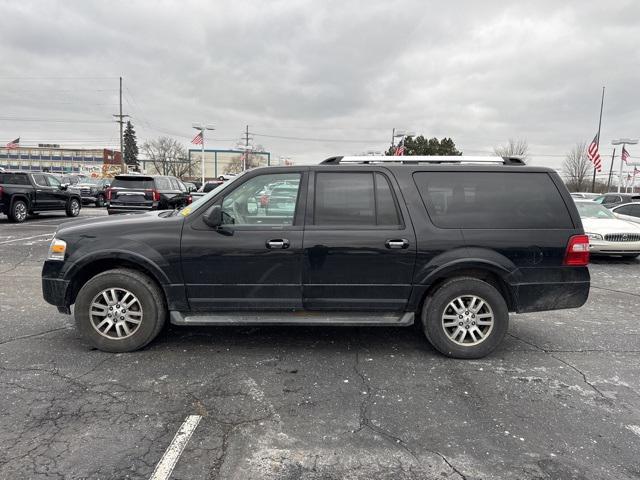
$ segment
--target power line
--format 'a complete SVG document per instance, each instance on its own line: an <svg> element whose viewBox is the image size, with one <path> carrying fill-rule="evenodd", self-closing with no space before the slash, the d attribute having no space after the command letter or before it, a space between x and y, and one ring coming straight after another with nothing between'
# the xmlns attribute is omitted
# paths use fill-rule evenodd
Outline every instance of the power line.
<svg viewBox="0 0 640 480"><path fill-rule="evenodd" d="M51 123L111 123L107 120L95 120L63 119L58 119L36 118L12 117L0 117L0 121L30 122Z"/></svg>

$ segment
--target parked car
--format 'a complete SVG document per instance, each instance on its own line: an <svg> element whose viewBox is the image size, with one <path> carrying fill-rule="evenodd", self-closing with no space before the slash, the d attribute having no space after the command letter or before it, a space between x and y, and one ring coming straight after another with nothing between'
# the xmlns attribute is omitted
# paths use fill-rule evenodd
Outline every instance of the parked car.
<svg viewBox="0 0 640 480"><path fill-rule="evenodd" d="M127 213L137 213L154 210L164 210L181 208L191 203L192 199L183 183L175 177L169 176L157 176L124 174L115 176L110 186L106 191L106 197L108 214Z"/></svg>
<svg viewBox="0 0 640 480"><path fill-rule="evenodd" d="M596 198L600 196L601 195L597 193L585 192L571 192L571 196L574 198L581 199L587 199L591 200Z"/></svg>
<svg viewBox="0 0 640 480"><path fill-rule="evenodd" d="M496 349L508 330L509 312L529 312L583 306L589 294L589 245L576 207L558 174L549 168L527 166L517 159L458 157L334 157L319 165L253 168L179 211L94 219L58 228L42 271L44 299L68 315L73 304L77 328L92 346L110 352L132 351L145 346L157 336L166 320L178 325L298 324L311 325L407 326L419 322L427 338L438 351L455 358L479 358ZM295 205L271 216L255 205L257 193L277 182L288 182L297 189Z"/></svg>
<svg viewBox="0 0 640 480"><path fill-rule="evenodd" d="M640 223L640 202L631 202L633 203L628 203L617 205L611 208L611 210L614 214L617 217L624 220L633 222Z"/></svg>
<svg viewBox="0 0 640 480"><path fill-rule="evenodd" d="M625 203L634 202L640 201L640 194L616 193L607 193L597 197L593 199L593 201L604 206L608 208Z"/></svg>
<svg viewBox="0 0 640 480"><path fill-rule="evenodd" d="M75 192L69 190L66 185L61 184L60 180L53 175L41 172L6 172L0 174L0 212L8 216L11 221L20 223L25 221L28 215L46 211L64 211L68 217L75 217L79 215L81 206L80 196Z"/></svg>
<svg viewBox="0 0 640 480"><path fill-rule="evenodd" d="M194 183L190 182L183 182L185 186L187 189L188 193L196 192L198 189Z"/></svg>
<svg viewBox="0 0 640 480"><path fill-rule="evenodd" d="M640 225L619 218L611 211L603 206L590 201L575 201L586 233L589 238L589 251L594 254L621 256L634 258L640 255Z"/></svg>
<svg viewBox="0 0 640 480"><path fill-rule="evenodd" d="M106 190L110 185L111 179L100 179L88 177L73 185L78 189L82 199L83 205L92 204L99 208L105 206Z"/></svg>

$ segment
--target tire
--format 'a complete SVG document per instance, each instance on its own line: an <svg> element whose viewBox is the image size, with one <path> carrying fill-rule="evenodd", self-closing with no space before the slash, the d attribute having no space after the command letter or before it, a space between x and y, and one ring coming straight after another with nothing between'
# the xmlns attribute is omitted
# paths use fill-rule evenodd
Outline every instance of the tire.
<svg viewBox="0 0 640 480"><path fill-rule="evenodd" d="M95 206L98 208L104 207L105 203L104 195L101 195L101 194L96 197Z"/></svg>
<svg viewBox="0 0 640 480"><path fill-rule="evenodd" d="M66 209L66 215L69 217L76 217L80 214L81 205L79 200L75 198L71 198L67 204Z"/></svg>
<svg viewBox="0 0 640 480"><path fill-rule="evenodd" d="M77 296L74 311L76 326L86 341L99 350L110 352L131 352L142 348L152 341L161 331L165 323L167 315L163 294L159 286L147 276L135 270L123 269L117 269L104 272L90 279L80 290ZM113 320L116 312L123 313L127 321L120 320L121 327L117 327ZM132 303L126 312L121 312L125 305L120 305L121 299ZM115 290L115 301L111 290ZM101 326L102 334L96 329ZM107 319L112 324L104 323ZM138 323L131 323L138 319Z"/></svg>
<svg viewBox="0 0 640 480"><path fill-rule="evenodd" d="M28 213L28 208L27 203L23 200L18 199L13 202L10 209L8 216L11 221L17 223L23 223L27 219Z"/></svg>
<svg viewBox="0 0 640 480"><path fill-rule="evenodd" d="M424 303L422 314L422 322L424 334L436 350L449 357L463 359L479 359L491 353L502 341L508 329L509 316L507 304L501 293L491 284L473 277L459 277L447 281L434 292ZM451 305L456 301L455 307ZM458 298L463 304L458 303Z"/></svg>

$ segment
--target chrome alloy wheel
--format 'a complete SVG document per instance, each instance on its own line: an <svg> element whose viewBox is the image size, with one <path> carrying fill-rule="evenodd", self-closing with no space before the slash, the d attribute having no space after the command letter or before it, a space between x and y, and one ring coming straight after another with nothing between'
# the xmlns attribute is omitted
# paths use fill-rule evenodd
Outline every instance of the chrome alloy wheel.
<svg viewBox="0 0 640 480"><path fill-rule="evenodd" d="M26 218L28 214L27 208L25 204L22 202L20 202L15 205L14 210L14 215L16 219L20 222L24 221Z"/></svg>
<svg viewBox="0 0 640 480"><path fill-rule="evenodd" d="M99 334L107 338L118 340L127 338L134 334L139 328L143 318L143 311L141 303L135 295L129 291L121 288L110 288L98 293L91 302L89 314L91 325Z"/></svg>
<svg viewBox="0 0 640 480"><path fill-rule="evenodd" d="M474 346L483 342L490 334L493 329L494 323L494 314L489 304L483 299L477 296L471 295L462 295L454 299L447 305L442 316L442 327L449 339L458 345L465 346Z"/></svg>
<svg viewBox="0 0 640 480"><path fill-rule="evenodd" d="M73 216L77 216L79 214L80 208L79 202L78 202L74 200L71 203L70 207L71 213L72 211Z"/></svg>

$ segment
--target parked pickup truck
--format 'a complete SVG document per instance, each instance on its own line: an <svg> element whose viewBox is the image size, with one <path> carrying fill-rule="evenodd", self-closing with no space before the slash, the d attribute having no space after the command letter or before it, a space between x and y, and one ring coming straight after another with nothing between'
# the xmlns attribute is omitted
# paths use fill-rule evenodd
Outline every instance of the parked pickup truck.
<svg viewBox="0 0 640 480"><path fill-rule="evenodd" d="M28 215L45 211L64 211L68 217L78 217L81 206L81 199L77 191L71 191L53 175L40 172L5 172L0 174L0 212L8 216L11 221L20 223L25 221Z"/></svg>
<svg viewBox="0 0 640 480"><path fill-rule="evenodd" d="M69 315L73 304L76 325L87 342L99 349L114 352L133 351L150 343L168 321L177 325L307 325L406 326L418 323L433 346L445 355L458 358L480 358L497 348L508 330L509 312L528 312L581 307L589 295L589 244L576 207L557 172L547 168L527 166L519 159L492 157L363 157L334 157L318 165L266 167L247 171L179 211L162 211L70 222L57 230L41 275L45 300ZM549 329L546 323L536 327L531 317L528 328Z"/></svg>

